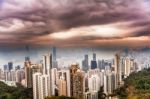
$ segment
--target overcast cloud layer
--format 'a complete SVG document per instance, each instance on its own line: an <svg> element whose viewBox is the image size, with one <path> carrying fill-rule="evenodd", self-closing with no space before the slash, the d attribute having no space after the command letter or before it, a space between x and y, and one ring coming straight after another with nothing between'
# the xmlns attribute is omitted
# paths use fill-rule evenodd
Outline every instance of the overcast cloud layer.
<svg viewBox="0 0 150 99"><path fill-rule="evenodd" d="M108 47L106 46L127 47L150 47L150 0L0 0L0 45L13 45L13 46L26 44L31 45L46 45L67 46L101 46Z"/></svg>

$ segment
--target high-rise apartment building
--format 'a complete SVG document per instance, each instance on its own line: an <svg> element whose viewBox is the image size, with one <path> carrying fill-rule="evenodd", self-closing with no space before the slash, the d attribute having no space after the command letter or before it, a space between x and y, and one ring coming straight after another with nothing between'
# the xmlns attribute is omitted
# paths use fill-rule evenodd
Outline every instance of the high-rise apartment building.
<svg viewBox="0 0 150 99"><path fill-rule="evenodd" d="M125 79L128 75L129 77L129 75L131 72L131 62L130 58L126 57L128 58L125 58L124 63L125 61L125 73L124 71L125 75Z"/></svg>
<svg viewBox="0 0 150 99"><path fill-rule="evenodd" d="M52 63L52 55L50 54L45 54L47 55L43 55L43 74L51 75Z"/></svg>
<svg viewBox="0 0 150 99"><path fill-rule="evenodd" d="M62 94L65 96L67 96L70 97L71 95L71 78L69 69L62 69L58 71L58 81L59 81L58 85L59 91L59 95L63 95ZM60 86L64 85L63 86L64 89L60 89L60 87L63 88ZM65 84L66 82L66 88L64 88ZM62 85L60 85L61 83ZM66 91L66 92L65 92L65 91ZM65 94L66 93L66 95Z"/></svg>
<svg viewBox="0 0 150 99"><path fill-rule="evenodd" d="M22 70L16 70L15 72L16 74L15 79L16 77L16 82L21 83L24 78L25 78L25 74L24 70L20 69Z"/></svg>
<svg viewBox="0 0 150 99"><path fill-rule="evenodd" d="M122 81L122 71L120 70L122 70L121 66L122 68L121 63L120 55L116 54L115 56L114 63L114 72L116 75L116 81L117 87L119 87Z"/></svg>
<svg viewBox="0 0 150 99"><path fill-rule="evenodd" d="M71 75L71 92L72 96L78 99L83 99L84 97L84 75L83 71L81 71L78 65L72 65L70 69Z"/></svg>
<svg viewBox="0 0 150 99"><path fill-rule="evenodd" d="M98 92L100 88L101 83L100 85L100 79L99 75L98 75L95 74L91 76L88 80L89 91L91 92L94 91L92 92L97 91Z"/></svg>
<svg viewBox="0 0 150 99"><path fill-rule="evenodd" d="M73 96L77 98L78 99L83 99L84 97L84 75L82 71L80 70L78 70L73 76L73 84L72 82L73 86Z"/></svg>
<svg viewBox="0 0 150 99"><path fill-rule="evenodd" d="M62 75L59 79L58 84L59 92L59 96L67 96L67 90L68 92L67 87L67 83L64 77Z"/></svg>
<svg viewBox="0 0 150 99"><path fill-rule="evenodd" d="M112 94L113 92L116 88L116 81L115 83L116 79L115 81L116 77L116 74L111 72L107 72L104 76L104 93L108 95Z"/></svg>
<svg viewBox="0 0 150 99"><path fill-rule="evenodd" d="M50 87L49 83L50 81L50 76L48 75L43 75L40 73L34 73L33 76L33 95L34 99L45 99L45 97L50 96L51 96Z"/></svg>
<svg viewBox="0 0 150 99"><path fill-rule="evenodd" d="M71 92L71 96L73 96L73 77L79 68L79 66L75 64L73 64L72 66L71 64L70 71L70 77L71 75L70 80L70 84L71 82L70 88Z"/></svg>
<svg viewBox="0 0 150 99"><path fill-rule="evenodd" d="M31 61L25 61L24 63L25 73L25 77L26 87L31 88L32 88L32 75L37 72L40 72L41 71L41 67L36 64L32 64Z"/></svg>
<svg viewBox="0 0 150 99"><path fill-rule="evenodd" d="M36 99L40 99L40 93L41 95L40 90L40 84L39 79L40 81L40 76L43 74L39 73L34 73L33 76L33 98Z"/></svg>
<svg viewBox="0 0 150 99"><path fill-rule="evenodd" d="M58 75L57 68L52 68L51 71L51 84L52 92L52 96L58 96L58 87L57 89L58 81Z"/></svg>
<svg viewBox="0 0 150 99"><path fill-rule="evenodd" d="M43 75L39 77L39 87L40 97L39 95L40 99L45 99L45 97L50 96L51 96L51 89L50 91L51 85L49 84L50 80L50 75Z"/></svg>

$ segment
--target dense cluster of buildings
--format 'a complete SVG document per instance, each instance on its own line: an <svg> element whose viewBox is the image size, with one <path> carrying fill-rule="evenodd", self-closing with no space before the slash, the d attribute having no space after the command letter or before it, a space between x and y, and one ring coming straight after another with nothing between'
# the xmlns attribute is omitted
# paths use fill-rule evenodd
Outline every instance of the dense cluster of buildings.
<svg viewBox="0 0 150 99"><path fill-rule="evenodd" d="M13 63L9 61L8 65L5 65L3 71L1 68L0 71L0 77L1 81L3 81L12 85L17 82L18 83L20 83L26 87L31 88L33 88L33 95L34 99L43 99L48 96L65 96L74 97L78 99L99 99L99 95L100 88L103 88L103 90L106 96L109 95L113 94L114 90L123 85L123 79L127 77L128 77L131 72L135 72L138 70L137 65L133 59L127 56L122 56L118 54L115 55L114 59L108 60L98 60L96 56L96 53L93 53L93 59L91 60L90 61L88 55L85 55L83 60L82 61L82 66L79 66L79 64L72 64L68 67L64 68L61 68L61 66L58 66L56 58L56 49L54 49L52 54L48 54L44 55L41 57L42 61L40 64L33 64L30 59L29 57L25 57L24 67L20 69L20 65L13 69Z"/></svg>
<svg viewBox="0 0 150 99"><path fill-rule="evenodd" d="M33 87L34 99L43 99L47 96L72 96L77 98L78 99L99 99L99 91L101 87L103 88L105 95L109 95L113 94L114 90L118 88L122 85L123 85L123 79L127 77L128 77L131 72L137 71L137 66L133 59L130 58L126 56L122 57L120 55L116 54L113 60L97 60L96 55L97 54L93 53L93 59L89 61L88 55L85 55L85 56L82 62L82 67L77 64L71 64L69 67L65 68L58 68L58 65L54 64L53 63L53 55L51 54L43 55L43 63L34 67L34 69L32 65L25 65L25 70L27 70L24 74L30 76L26 78L26 82L31 83L26 85L28 86L26 87ZM31 62L26 60L25 64L29 64ZM30 68L31 69L26 69L26 68ZM57 63L56 59L55 62ZM27 74L32 73L29 75Z"/></svg>
<svg viewBox="0 0 150 99"><path fill-rule="evenodd" d="M2 69L0 69L0 81L2 81L11 86L12 86L16 85L16 83L23 83L23 81L25 78L25 74L24 69L21 69L20 66L15 66L17 67L13 68L13 62L8 62L8 64L3 66L5 67Z"/></svg>

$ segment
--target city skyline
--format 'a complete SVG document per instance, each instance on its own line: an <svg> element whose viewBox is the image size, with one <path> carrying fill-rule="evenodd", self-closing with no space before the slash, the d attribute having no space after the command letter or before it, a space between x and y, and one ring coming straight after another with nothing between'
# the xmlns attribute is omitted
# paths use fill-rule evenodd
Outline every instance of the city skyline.
<svg viewBox="0 0 150 99"><path fill-rule="evenodd" d="M149 99L150 95L150 39L150 0L0 0L0 99L75 99L145 99Z"/></svg>
<svg viewBox="0 0 150 99"><path fill-rule="evenodd" d="M91 48L62 48L56 47L57 59L57 60L60 61L60 65L62 61L65 61L66 63L67 64L63 63L62 64L62 65L67 67L69 65L73 62L78 63L81 65L81 60L83 59L84 55L84 54L88 54L90 59L92 59L92 54L95 53L98 55L98 59L109 59L113 58L114 54L117 52L114 48L114 50L108 50L106 51L105 49ZM41 60L41 56L45 54L52 53L52 47L48 47L41 49L32 47L30 48L28 49L30 50L26 50L26 48L22 48L18 50L20 51L14 51L10 50L5 52L0 52L1 61L0 59L1 64L0 66L2 66L6 64L10 61L10 62L14 62L17 65L24 65L23 62L24 61L26 56L30 57L31 60L35 63L39 63Z"/></svg>
<svg viewBox="0 0 150 99"><path fill-rule="evenodd" d="M93 58L93 54L95 53L97 57L97 60L112 60L114 57L116 53L126 53L131 57L135 58L136 60L139 64L148 63L149 59L150 61L149 53L150 55L150 50L149 48L139 49L116 49L116 48L109 50L111 49L95 48L62 48L56 47L56 53L57 57L56 58L58 62L59 68L66 67L70 66L70 64L75 63L79 64L80 66L84 65L82 63L83 58L84 60L85 55L88 55L89 59L90 60L94 59ZM43 55L53 53L53 51L52 47L48 47L41 50L39 50L39 48L30 47L32 48L28 48L27 52L26 49L26 48L21 50L12 52L12 50L1 53L0 51L0 56L1 58L0 63L0 68L3 68L3 66L8 64L9 62L13 62L13 65L16 66L20 65L22 68L24 65L25 57L30 57L30 59L33 63L37 64L41 63L42 58L41 58ZM144 62L143 60L144 58ZM90 61L89 62L90 65Z"/></svg>
<svg viewBox="0 0 150 99"><path fill-rule="evenodd" d="M33 98L36 99L43 99L48 96L50 97L53 96L62 96L62 95L66 96L73 97L76 99L98 99L102 96L99 95L99 90L103 90L103 93L104 97L117 97L116 95L114 96L110 96L111 94L115 94L115 90L122 87L124 85L125 79L132 75L132 73L137 73L140 71L148 69L150 66L149 61L145 63L146 57L142 57L142 54L137 52L131 52L127 49L122 52L117 52L111 60L105 60L103 57L101 61L98 58L98 54L96 53L92 53L92 55L90 59L89 58L89 54L85 54L83 59L79 61L83 61L82 65L78 64L72 62L67 68L61 68L61 64L57 64L58 61L56 55L58 54L57 52L57 48L53 46L53 53L41 55L41 60L42 60L40 64L34 63L33 62L29 57L25 57L24 63L24 67L23 68L17 67L13 70L13 64L14 63L10 62L2 69L0 69L0 81L3 82L9 86L17 86L17 82L26 88L32 89L33 87ZM141 54L142 62L146 64L139 64L137 60L135 59L139 58L131 55L136 54ZM56 64L53 64L53 62L56 62ZM87 63L85 62L90 61Z"/></svg>

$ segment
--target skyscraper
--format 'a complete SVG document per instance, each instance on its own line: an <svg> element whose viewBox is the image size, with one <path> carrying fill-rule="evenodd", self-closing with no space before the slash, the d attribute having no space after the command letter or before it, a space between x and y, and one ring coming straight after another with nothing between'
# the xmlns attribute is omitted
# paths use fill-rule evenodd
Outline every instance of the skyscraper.
<svg viewBox="0 0 150 99"><path fill-rule="evenodd" d="M25 61L24 65L25 69L25 75L26 87L31 88L32 86L32 72L31 61Z"/></svg>
<svg viewBox="0 0 150 99"><path fill-rule="evenodd" d="M21 83L22 81L25 77L25 73L23 69L19 70L16 70L16 82Z"/></svg>
<svg viewBox="0 0 150 99"><path fill-rule="evenodd" d="M99 69L94 69L96 70L92 70L88 71L88 87L90 92L98 92L101 84L100 83L100 73L101 73Z"/></svg>
<svg viewBox="0 0 150 99"><path fill-rule="evenodd" d="M88 82L87 80L88 84L88 89L85 94L85 99L98 99L98 92L100 88L101 85L102 87L103 81L102 79L101 81L101 74L100 69L93 69L89 70L87 74L88 76Z"/></svg>
<svg viewBox="0 0 150 99"><path fill-rule="evenodd" d="M8 66L6 65L3 66L4 70L4 71L8 70Z"/></svg>
<svg viewBox="0 0 150 99"><path fill-rule="evenodd" d="M96 61L96 53L93 53L93 60Z"/></svg>
<svg viewBox="0 0 150 99"><path fill-rule="evenodd" d="M47 55L43 55L43 74L51 75L49 74L51 74L52 64L52 55L50 54L45 54Z"/></svg>
<svg viewBox="0 0 150 99"><path fill-rule="evenodd" d="M37 73L33 74L33 95L34 99L45 99L45 97L50 96L51 96L50 89L50 85L49 84L50 80L50 76L48 75L43 75L40 73Z"/></svg>
<svg viewBox="0 0 150 99"><path fill-rule="evenodd" d="M86 72L88 71L89 67L88 55L86 55L85 54L84 59L82 62L82 70Z"/></svg>
<svg viewBox="0 0 150 99"><path fill-rule="evenodd" d="M130 58L126 57L124 61L125 61L125 77L129 76L129 75L131 72L131 62Z"/></svg>
<svg viewBox="0 0 150 99"><path fill-rule="evenodd" d="M82 71L81 70L77 70L77 71L73 76L73 84L72 82L73 86L73 96L77 98L78 99L83 99L84 97L84 75Z"/></svg>
<svg viewBox="0 0 150 99"><path fill-rule="evenodd" d="M52 50L52 68L57 68L58 66L56 58L57 58L57 52L56 47L53 47Z"/></svg>
<svg viewBox="0 0 150 99"><path fill-rule="evenodd" d="M49 75L50 79L49 83L50 89L50 95L52 95L52 87L53 89L52 84L52 78L51 73L52 75L51 71L52 67L52 54L45 54L47 55L43 55L43 75Z"/></svg>
<svg viewBox="0 0 150 99"><path fill-rule="evenodd" d="M15 70L11 70L10 73L10 81L11 81L15 82L16 80L16 75Z"/></svg>
<svg viewBox="0 0 150 99"><path fill-rule="evenodd" d="M97 54L93 53L93 60L91 60L91 69L96 69L97 68L97 64L96 55Z"/></svg>
<svg viewBox="0 0 150 99"><path fill-rule="evenodd" d="M41 79L39 79L42 74L40 73L37 73L33 74L33 98L36 99L40 99L40 93L41 95L40 90L40 84L39 80Z"/></svg>
<svg viewBox="0 0 150 99"><path fill-rule="evenodd" d="M78 99L83 99L84 97L84 75L82 71L80 69L78 65L72 65L70 69L71 75L71 90L72 96Z"/></svg>
<svg viewBox="0 0 150 99"><path fill-rule="evenodd" d="M54 47L53 46L52 51L53 60L56 61L56 47Z"/></svg>
<svg viewBox="0 0 150 99"><path fill-rule="evenodd" d="M77 64L73 65L75 64L71 65L70 70L71 79L70 80L71 86L70 84L71 92L71 96L73 96L73 77L79 68L79 66Z"/></svg>
<svg viewBox="0 0 150 99"><path fill-rule="evenodd" d="M65 96L66 96L70 97L71 95L71 77L70 79L71 75L70 77L70 71L67 69L62 69L58 71L58 79L59 81L58 86L62 88L60 84L63 84L63 88L65 89L60 89L59 87L59 95L63 95L62 94ZM64 88L65 86L65 81L66 83L66 88ZM66 92L64 92L65 90ZM65 94L66 93L66 95Z"/></svg>
<svg viewBox="0 0 150 99"><path fill-rule="evenodd" d="M30 61L30 57L26 56L25 59L25 61Z"/></svg>
<svg viewBox="0 0 150 99"><path fill-rule="evenodd" d="M122 76L121 71L122 69L120 63L121 65L120 57L121 56L117 54L115 55L114 66L114 71L116 75L116 81L117 87L119 87L122 81Z"/></svg>
<svg viewBox="0 0 150 99"><path fill-rule="evenodd" d="M8 69L9 71L13 69L13 62L8 62Z"/></svg>
<svg viewBox="0 0 150 99"><path fill-rule="evenodd" d="M59 96L67 96L67 83L64 77L62 75L59 79L58 85L59 91Z"/></svg>
<svg viewBox="0 0 150 99"><path fill-rule="evenodd" d="M45 97L50 96L51 96L51 89L50 91L51 85L49 84L50 80L50 75L41 75L39 78L39 85L40 89L39 87L40 97L39 95L40 98L38 99L45 99Z"/></svg>
<svg viewBox="0 0 150 99"><path fill-rule="evenodd" d="M40 72L41 67L40 69L39 66L36 64L32 64L31 61L25 61L24 63L25 73L25 77L26 87L31 88L32 88L32 75L37 72Z"/></svg>
<svg viewBox="0 0 150 99"><path fill-rule="evenodd" d="M115 89L115 85L116 81L115 83L116 79L115 81L116 77L115 75L117 74L111 72L107 72L104 76L104 93L108 95L112 94L113 92L116 88Z"/></svg>
<svg viewBox="0 0 150 99"><path fill-rule="evenodd" d="M51 71L51 81L52 95L54 96L58 96L58 87L57 89L58 81L58 77L57 73L58 75L57 68L52 68Z"/></svg>

